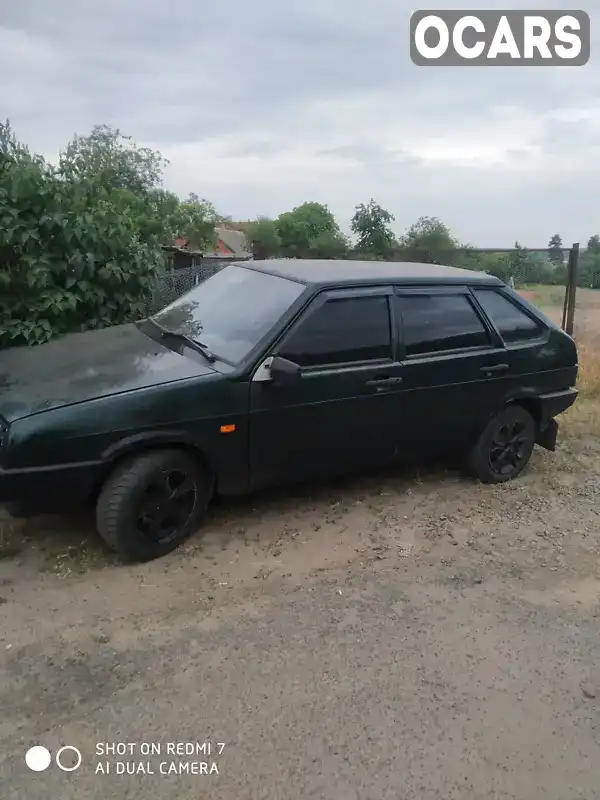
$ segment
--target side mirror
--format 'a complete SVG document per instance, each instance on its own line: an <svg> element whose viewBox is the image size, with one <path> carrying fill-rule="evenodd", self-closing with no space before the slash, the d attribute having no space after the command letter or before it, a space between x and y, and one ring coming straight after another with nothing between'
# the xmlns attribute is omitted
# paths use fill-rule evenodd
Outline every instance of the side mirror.
<svg viewBox="0 0 600 800"><path fill-rule="evenodd" d="M301 376L301 366L294 362L279 356L275 356L272 360L269 372L274 384L279 385L292 384L298 382Z"/></svg>

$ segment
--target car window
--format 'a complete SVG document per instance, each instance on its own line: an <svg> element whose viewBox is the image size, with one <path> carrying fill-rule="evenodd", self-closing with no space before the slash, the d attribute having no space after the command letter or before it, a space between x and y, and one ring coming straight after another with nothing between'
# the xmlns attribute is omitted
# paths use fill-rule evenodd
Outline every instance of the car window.
<svg viewBox="0 0 600 800"><path fill-rule="evenodd" d="M305 318L293 332L280 349L279 354L303 366L324 365L392 358L392 342L388 296L372 296L328 300Z"/></svg>
<svg viewBox="0 0 600 800"><path fill-rule="evenodd" d="M305 290L305 285L277 276L238 266L231 265L222 269L155 315L154 319L167 329L183 333L201 342L218 357L236 365L254 348Z"/></svg>
<svg viewBox="0 0 600 800"><path fill-rule="evenodd" d="M541 333L542 329L539 323L534 320L521 310L511 301L497 292L490 290L475 290L474 294L487 315L495 325L506 344L537 338Z"/></svg>
<svg viewBox="0 0 600 800"><path fill-rule="evenodd" d="M418 355L467 348L483 348L491 345L487 330L466 295L456 294L440 295L434 294L424 295L405 295L400 297L403 326L403 336L406 355Z"/></svg>

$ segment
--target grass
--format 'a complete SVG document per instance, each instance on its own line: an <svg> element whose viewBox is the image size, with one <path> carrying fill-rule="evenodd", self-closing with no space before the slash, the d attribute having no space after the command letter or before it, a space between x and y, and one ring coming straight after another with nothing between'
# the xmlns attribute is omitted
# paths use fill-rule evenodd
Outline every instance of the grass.
<svg viewBox="0 0 600 800"><path fill-rule="evenodd" d="M580 394L576 403L564 415L565 429L566 435L600 437L600 334L585 330L575 337L578 349L579 369L577 384Z"/></svg>
<svg viewBox="0 0 600 800"><path fill-rule="evenodd" d="M554 309L558 308L562 311L565 293L565 287L548 285L525 285L517 291L526 297L531 302L535 305L544 310L551 308Z"/></svg>
<svg viewBox="0 0 600 800"><path fill-rule="evenodd" d="M578 288L576 297L575 338L578 350L579 370L577 384L580 394L574 406L566 412L560 422L564 421L564 432L569 436L600 436L600 292ZM557 322L561 320L565 287L533 285L524 287L520 290L527 299L545 312Z"/></svg>

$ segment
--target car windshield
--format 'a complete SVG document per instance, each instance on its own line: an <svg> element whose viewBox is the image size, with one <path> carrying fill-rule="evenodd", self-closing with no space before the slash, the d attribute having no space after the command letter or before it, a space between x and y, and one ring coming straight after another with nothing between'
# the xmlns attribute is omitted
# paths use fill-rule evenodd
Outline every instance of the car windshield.
<svg viewBox="0 0 600 800"><path fill-rule="evenodd" d="M230 264L151 317L160 325L171 332L182 333L201 343L218 358L235 365L244 359L302 293L306 287L302 284L272 275Z"/></svg>

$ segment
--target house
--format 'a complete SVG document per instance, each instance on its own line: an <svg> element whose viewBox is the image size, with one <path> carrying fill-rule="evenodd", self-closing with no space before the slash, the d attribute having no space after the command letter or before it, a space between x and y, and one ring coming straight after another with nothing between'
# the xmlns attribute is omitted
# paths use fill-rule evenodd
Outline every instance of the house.
<svg viewBox="0 0 600 800"><path fill-rule="evenodd" d="M198 266L202 263L203 253L194 249L190 248L188 240L178 236L170 246L163 246L162 249L166 256L167 265L170 271L174 271L193 268Z"/></svg>
<svg viewBox="0 0 600 800"><path fill-rule="evenodd" d="M252 257L252 253L245 236L242 231L233 229L226 227L215 227L215 233L217 240L217 244L212 252L206 252L205 256L211 258L226 258L230 259L235 258L244 259L248 259Z"/></svg>
<svg viewBox="0 0 600 800"><path fill-rule="evenodd" d="M216 227L215 231L216 245L212 250L201 251L194 249L189 239L185 237L176 237L171 246L163 246L163 251L167 254L168 264L171 271L193 268L212 262L224 261L223 265L230 261L251 259L253 254L247 243L245 236L242 231L224 227Z"/></svg>

